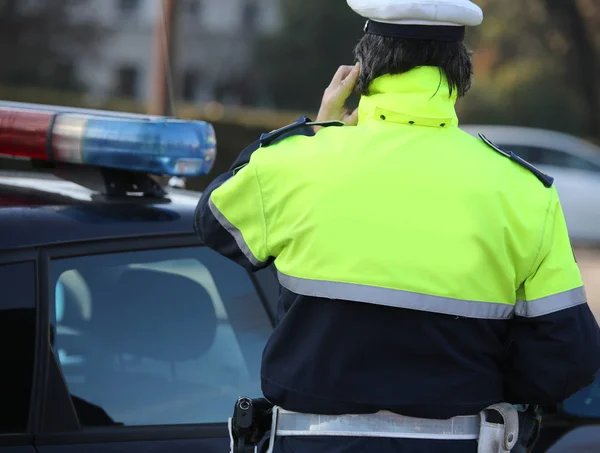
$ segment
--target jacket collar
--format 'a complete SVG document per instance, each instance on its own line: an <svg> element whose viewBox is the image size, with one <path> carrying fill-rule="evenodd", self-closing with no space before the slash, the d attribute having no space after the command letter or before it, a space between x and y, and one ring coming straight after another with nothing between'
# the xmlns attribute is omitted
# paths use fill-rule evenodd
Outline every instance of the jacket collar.
<svg viewBox="0 0 600 453"><path fill-rule="evenodd" d="M370 86L370 95L361 97L359 104L359 124L372 120L386 122L435 127L458 126L458 119L455 108L457 96L456 89L449 97L449 87L446 77L438 67L421 67L399 75L384 75L374 80Z"/></svg>

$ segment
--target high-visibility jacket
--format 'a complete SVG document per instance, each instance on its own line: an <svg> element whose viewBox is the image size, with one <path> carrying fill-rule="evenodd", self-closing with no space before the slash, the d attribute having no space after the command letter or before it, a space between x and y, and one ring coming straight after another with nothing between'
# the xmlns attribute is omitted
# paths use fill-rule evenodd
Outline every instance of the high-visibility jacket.
<svg viewBox="0 0 600 453"><path fill-rule="evenodd" d="M266 135L244 151L230 172L217 178L202 196L196 214L196 230L207 245L254 271L274 264L281 287L281 319L265 350L262 372L264 396L290 410L327 413L367 412L384 408L408 415L435 417L474 413L499 400L538 404L558 402L588 383L600 366L600 340L598 326L588 307L580 273L573 253L557 192L549 177L517 157L459 129L454 94L450 95L447 81L438 68L424 67L402 74L377 78L360 102L358 127L325 127L315 135L305 120Z"/></svg>

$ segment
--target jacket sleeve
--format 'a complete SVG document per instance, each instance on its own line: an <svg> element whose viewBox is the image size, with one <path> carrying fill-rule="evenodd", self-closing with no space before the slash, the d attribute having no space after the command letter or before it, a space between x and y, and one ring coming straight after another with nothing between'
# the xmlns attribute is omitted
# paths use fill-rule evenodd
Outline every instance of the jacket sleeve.
<svg viewBox="0 0 600 453"><path fill-rule="evenodd" d="M262 146L270 145L292 135L314 135L313 128L302 124L310 120L304 117L296 123L300 126L280 134L276 131L266 134L243 150L228 172L221 175L211 182L201 196L194 215L194 229L205 245L252 271L257 271L269 265L273 260L267 244L267 226L264 211L263 200L257 165L251 156ZM276 140L271 139L276 135Z"/></svg>
<svg viewBox="0 0 600 453"><path fill-rule="evenodd" d="M554 405L560 403L579 390L593 382L594 376L600 367L600 331L595 318L588 305L580 273L569 238L566 224L556 189L552 188L550 204L547 214L543 236L538 256L528 277L521 287L515 318L511 321L508 359L509 363L505 382L508 401L512 403L543 405Z"/></svg>

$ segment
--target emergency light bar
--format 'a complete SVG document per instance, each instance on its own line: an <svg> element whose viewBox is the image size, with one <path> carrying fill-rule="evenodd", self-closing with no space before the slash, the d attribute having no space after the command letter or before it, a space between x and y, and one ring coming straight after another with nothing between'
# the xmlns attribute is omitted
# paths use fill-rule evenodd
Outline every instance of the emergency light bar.
<svg viewBox="0 0 600 453"><path fill-rule="evenodd" d="M207 174L212 168L216 154L216 138L211 123L152 116L130 115L98 111L87 111L82 109L54 108L32 104L7 105L0 103L0 154L46 161L103 167L160 175L191 177Z"/></svg>

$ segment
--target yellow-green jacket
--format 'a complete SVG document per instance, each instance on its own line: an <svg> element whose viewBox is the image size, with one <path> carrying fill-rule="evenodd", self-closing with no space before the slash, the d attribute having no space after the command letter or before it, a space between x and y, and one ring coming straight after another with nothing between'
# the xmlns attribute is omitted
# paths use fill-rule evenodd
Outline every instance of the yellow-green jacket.
<svg viewBox="0 0 600 453"><path fill-rule="evenodd" d="M214 180L198 203L195 228L207 245L254 271L274 264L282 290L282 318L266 348L263 363L263 390L268 398L292 411L321 412L343 407L345 412L391 408L408 415L437 417L472 412L498 401L540 404L558 402L589 382L600 365L600 344L597 325L587 304L580 273L574 257L557 192L550 178L517 157L458 129L454 97L449 95L448 84L437 68L423 67L402 75L378 77L360 102L358 127L326 127L314 135L303 118L289 128L267 134L243 152L231 171Z"/></svg>

